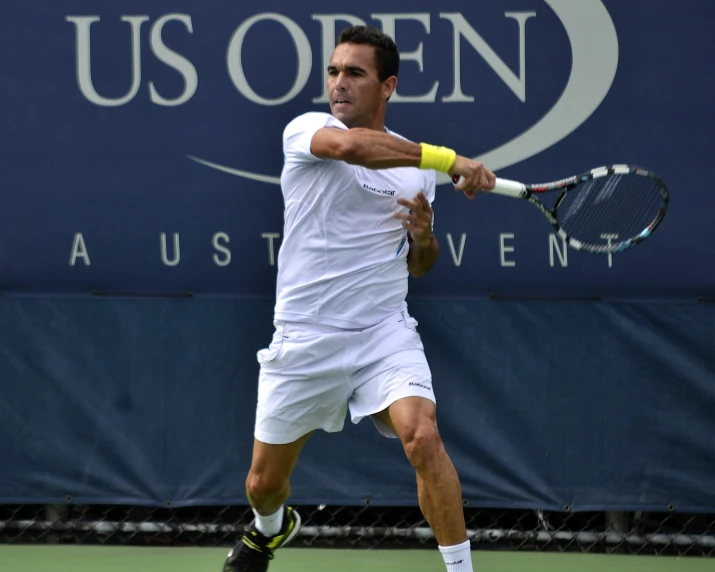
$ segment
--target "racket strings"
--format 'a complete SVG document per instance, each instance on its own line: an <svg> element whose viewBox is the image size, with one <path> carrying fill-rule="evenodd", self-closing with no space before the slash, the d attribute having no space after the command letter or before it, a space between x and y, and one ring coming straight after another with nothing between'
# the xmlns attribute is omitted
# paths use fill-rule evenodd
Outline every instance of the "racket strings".
<svg viewBox="0 0 715 572"><path fill-rule="evenodd" d="M657 181L649 177L632 174L615 174L594 179L583 184L567 194L559 209L559 219L561 227L571 237L585 244L603 246L619 243L638 236L658 217L662 204L661 190Z"/></svg>
<svg viewBox="0 0 715 572"><path fill-rule="evenodd" d="M648 187L643 180L629 181L630 185L623 185L626 175L617 175L612 177L603 177L593 181L577 216L568 217L568 228L564 227L569 234L580 241L592 244L603 244L610 241L620 242L639 234L650 222L657 212L651 200L654 194L648 193Z"/></svg>
<svg viewBox="0 0 715 572"><path fill-rule="evenodd" d="M625 181L626 185L601 208L592 210L593 218L584 222L583 232L588 231L590 237L594 243L612 242L622 242L639 235L656 217L660 208L660 196L659 189L656 183L647 178L634 176ZM620 178L627 177L620 174Z"/></svg>

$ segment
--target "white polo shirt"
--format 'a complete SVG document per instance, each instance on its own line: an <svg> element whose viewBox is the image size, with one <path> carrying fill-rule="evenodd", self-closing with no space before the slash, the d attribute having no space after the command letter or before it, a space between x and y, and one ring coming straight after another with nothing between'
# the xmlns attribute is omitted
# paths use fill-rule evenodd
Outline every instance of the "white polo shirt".
<svg viewBox="0 0 715 572"><path fill-rule="evenodd" d="M283 321L304 322L351 329L375 325L404 307L408 286L407 254L409 247L406 231L394 214L407 209L396 202L399 197L412 198L421 190L431 204L435 198L436 172L409 167L374 170L333 160L322 160L310 152L313 135L323 127L348 128L328 113L309 112L288 123L283 135L284 167L280 179L285 206L283 238L278 257L277 298L275 318Z"/></svg>

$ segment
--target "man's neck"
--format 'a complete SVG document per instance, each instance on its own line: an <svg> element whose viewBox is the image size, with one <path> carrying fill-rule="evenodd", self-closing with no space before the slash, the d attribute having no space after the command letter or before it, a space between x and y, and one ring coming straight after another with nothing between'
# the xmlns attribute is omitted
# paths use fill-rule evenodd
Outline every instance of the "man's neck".
<svg viewBox="0 0 715 572"><path fill-rule="evenodd" d="M348 129L356 128L369 129L377 131L382 131L386 132L388 131L386 127L382 123L378 125L361 125L357 124L347 125Z"/></svg>
<svg viewBox="0 0 715 572"><path fill-rule="evenodd" d="M383 131L387 132L384 122L384 116L380 117L378 116L371 122L362 122L351 124L345 124L349 128L359 128L370 129L378 131Z"/></svg>

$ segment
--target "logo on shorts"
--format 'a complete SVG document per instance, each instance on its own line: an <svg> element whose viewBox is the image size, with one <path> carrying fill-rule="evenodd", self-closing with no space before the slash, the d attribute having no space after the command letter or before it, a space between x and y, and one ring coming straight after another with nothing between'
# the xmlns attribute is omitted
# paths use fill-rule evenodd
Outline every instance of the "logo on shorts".
<svg viewBox="0 0 715 572"><path fill-rule="evenodd" d="M431 387L425 385L417 382L411 382L407 385L412 386L419 387L426 390L431 390Z"/></svg>

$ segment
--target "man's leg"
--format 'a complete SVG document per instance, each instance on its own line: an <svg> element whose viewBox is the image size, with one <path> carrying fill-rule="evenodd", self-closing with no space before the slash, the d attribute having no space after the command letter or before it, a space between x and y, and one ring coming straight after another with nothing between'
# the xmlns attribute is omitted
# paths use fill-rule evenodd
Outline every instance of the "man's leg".
<svg viewBox="0 0 715 572"><path fill-rule="evenodd" d="M422 397L408 397L397 401L385 410L375 415L398 435L403 444L406 455L416 472L419 502L422 512L435 534L449 572L472 572L470 553L470 547L467 536L462 503L461 485L455 468L446 452L437 428L435 403Z"/></svg>
<svg viewBox="0 0 715 572"><path fill-rule="evenodd" d="M278 322L270 347L257 353L260 366L252 463L246 482L247 496L256 516L254 524L230 554L223 572L265 572L275 550L291 541L298 532L301 522L297 512L284 505L290 494L290 478L302 449L312 432L321 429L327 432L342 431L351 389L346 382L343 368L345 340L350 335L341 329L307 324Z"/></svg>
<svg viewBox="0 0 715 572"><path fill-rule="evenodd" d="M300 526L300 517L290 508L283 507L290 494L290 477L303 447L310 435L305 436L291 443L285 444L268 444L255 439L254 443L252 464L246 481L246 492L256 518L254 526L245 534L230 554L224 565L224 572L265 572L275 550L291 541L297 533Z"/></svg>
<svg viewBox="0 0 715 572"><path fill-rule="evenodd" d="M264 443L258 440L254 440L252 463L246 481L246 492L250 503L259 516L269 516L275 514L283 505L290 495L290 484L289 480L304 445L310 436L309 434L292 443L275 445Z"/></svg>

